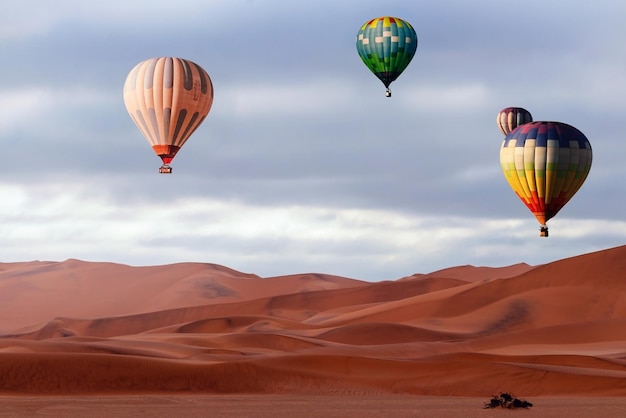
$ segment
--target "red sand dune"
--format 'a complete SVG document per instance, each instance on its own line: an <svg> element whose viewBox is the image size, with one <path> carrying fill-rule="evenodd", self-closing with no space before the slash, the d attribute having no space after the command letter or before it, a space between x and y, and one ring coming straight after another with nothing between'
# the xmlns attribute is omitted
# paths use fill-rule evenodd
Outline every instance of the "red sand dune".
<svg viewBox="0 0 626 418"><path fill-rule="evenodd" d="M373 283L317 273L264 278L211 264L191 263L144 267L78 261L11 263L0 263L0 394L49 394L140 393L174 391L203 394L383 395L388 394L489 397L503 391L525 396L626 396L626 245L533 267L523 264L499 268L461 266L426 274L418 274L391 281Z"/></svg>

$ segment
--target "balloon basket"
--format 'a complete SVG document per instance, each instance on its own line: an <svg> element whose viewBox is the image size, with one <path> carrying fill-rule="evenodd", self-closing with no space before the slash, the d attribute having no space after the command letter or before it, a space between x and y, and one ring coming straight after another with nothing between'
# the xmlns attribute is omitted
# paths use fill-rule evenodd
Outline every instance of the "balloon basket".
<svg viewBox="0 0 626 418"><path fill-rule="evenodd" d="M548 228L546 226L542 226L540 229L540 233L539 236L542 237L547 237L549 236L548 232Z"/></svg>
<svg viewBox="0 0 626 418"><path fill-rule="evenodd" d="M172 169L171 166L167 165L164 165L159 168L159 173L164 174L170 174L172 173Z"/></svg>
<svg viewBox="0 0 626 418"><path fill-rule="evenodd" d="M391 90L389 89L387 89L385 93L386 97L391 97L392 93L391 95Z"/></svg>

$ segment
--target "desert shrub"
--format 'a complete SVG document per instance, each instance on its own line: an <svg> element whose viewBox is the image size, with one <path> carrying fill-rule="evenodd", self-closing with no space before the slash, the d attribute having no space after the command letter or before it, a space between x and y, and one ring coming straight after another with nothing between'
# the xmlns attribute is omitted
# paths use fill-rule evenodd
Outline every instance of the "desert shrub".
<svg viewBox="0 0 626 418"><path fill-rule="evenodd" d="M489 401L484 404L484 409L492 408L496 408L500 407L510 409L524 408L525 409L529 408L533 406L533 404L525 400L519 399L510 394L502 391L499 395L493 395Z"/></svg>

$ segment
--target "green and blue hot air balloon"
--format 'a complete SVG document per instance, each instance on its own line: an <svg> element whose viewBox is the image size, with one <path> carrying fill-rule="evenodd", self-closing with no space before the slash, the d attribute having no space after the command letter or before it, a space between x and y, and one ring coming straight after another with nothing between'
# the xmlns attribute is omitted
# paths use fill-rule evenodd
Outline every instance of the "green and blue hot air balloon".
<svg viewBox="0 0 626 418"><path fill-rule="evenodd" d="M359 30L356 43L358 53L365 64L383 83L386 88L386 96L391 97L389 86L407 67L415 54L418 42L416 33L412 26L406 21L395 17L386 16L368 20Z"/></svg>

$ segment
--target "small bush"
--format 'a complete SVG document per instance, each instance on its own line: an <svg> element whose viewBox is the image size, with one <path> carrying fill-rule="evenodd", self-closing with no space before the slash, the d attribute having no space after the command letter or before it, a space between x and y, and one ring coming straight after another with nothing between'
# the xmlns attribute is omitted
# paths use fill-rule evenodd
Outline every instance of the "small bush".
<svg viewBox="0 0 626 418"><path fill-rule="evenodd" d="M525 400L514 398L510 393L502 392L498 395L493 395L489 402L485 402L483 409L494 408L500 407L510 409L522 408L526 409L532 407L533 404Z"/></svg>

